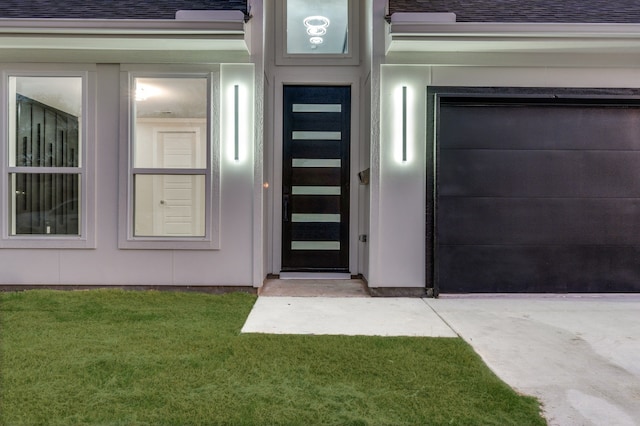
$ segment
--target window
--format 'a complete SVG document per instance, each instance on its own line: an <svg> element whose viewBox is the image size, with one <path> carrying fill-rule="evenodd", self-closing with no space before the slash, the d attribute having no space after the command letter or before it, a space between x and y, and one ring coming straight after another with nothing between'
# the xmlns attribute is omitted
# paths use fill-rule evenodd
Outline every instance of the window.
<svg viewBox="0 0 640 426"><path fill-rule="evenodd" d="M355 65L359 63L358 50L358 8L361 2L350 0L284 0L282 10L276 14L276 28L283 29L276 32L277 63L284 65L300 65L320 63L324 65Z"/></svg>
<svg viewBox="0 0 640 426"><path fill-rule="evenodd" d="M211 75L142 75L132 74L127 77L128 97L130 101L128 119L130 123L127 166L128 174L126 179L128 198L126 205L126 237L121 234L120 247L125 248L168 248L173 249L216 248L217 230L214 226L214 194L218 191L212 175L211 116Z"/></svg>
<svg viewBox="0 0 640 426"><path fill-rule="evenodd" d="M311 0L287 0L287 54L347 54L349 45L348 19L349 15L348 0L325 0L321 1Z"/></svg>
<svg viewBox="0 0 640 426"><path fill-rule="evenodd" d="M33 75L16 73L6 75L7 92L7 142L3 191L8 189L8 214L4 221L3 246L30 247L91 247L93 239L89 234L87 210L91 209L86 189L91 184L87 164L86 142L87 112L85 100L87 80L86 75Z"/></svg>

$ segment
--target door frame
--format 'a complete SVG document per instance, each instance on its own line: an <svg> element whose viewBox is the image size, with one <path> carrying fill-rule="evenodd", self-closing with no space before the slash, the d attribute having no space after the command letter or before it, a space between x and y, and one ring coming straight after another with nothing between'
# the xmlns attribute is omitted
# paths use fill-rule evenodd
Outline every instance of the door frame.
<svg viewBox="0 0 640 426"><path fill-rule="evenodd" d="M267 231L268 249L265 254L268 274L280 274L282 264L282 193L283 139L283 122L282 118L284 86L294 85L309 86L351 86L351 130L350 153L350 174L349 245L349 270L352 276L360 273L358 262L359 252L358 236L360 227L359 185L358 172L362 169L360 160L361 136L361 110L361 81L358 67L284 67L278 69L272 85L267 85L266 94L272 101L271 113L265 117L272 129L269 133L271 141L265 142L265 157L272 167L268 167L265 175L270 195L267 200L267 211L269 227Z"/></svg>
<svg viewBox="0 0 640 426"><path fill-rule="evenodd" d="M193 158L206 158L206 144L202 139L201 127L192 126L190 121L183 128L176 123L174 126L166 126L162 127L156 126L152 126L152 149L153 167L164 168L165 157L163 153L164 149L164 139L160 136L167 133L191 133L195 135L193 150L195 154ZM193 229L200 229L203 225L206 216L206 212L202 215L197 214L202 206L202 200L198 199L197 194L201 193L203 184L197 178L191 191L195 201L194 208L194 220L192 226ZM161 182L159 188L154 187L153 195L154 205L157 206L165 196L157 191L164 193L166 176L154 176L154 182ZM161 217L153 224L154 232L164 226L166 212L164 210L157 214ZM196 168L196 164L192 164L191 167Z"/></svg>
<svg viewBox="0 0 640 426"><path fill-rule="evenodd" d="M283 186L282 196L290 198L290 218L283 217L282 254L282 271L293 272L321 272L344 273L349 270L349 229L350 187L351 107L351 86L326 86L288 85L283 87L285 106L283 113L284 133L283 137L284 161L282 170ZM293 218L298 201L306 197L294 194L296 176L310 178L307 169L296 168L291 162L295 158L309 158L300 152L293 154L302 148L296 140L290 132L298 129L296 125L298 114L290 108L297 103L312 103L325 101L342 106L339 114L323 115L314 115L318 119L324 118L324 125L310 128L305 130L329 131L323 126L327 124L334 133L339 127L338 148L338 153L334 152L332 158L338 157L339 167L322 168L321 170L331 175L332 183L323 184L336 185L335 179L339 179L338 212L339 217L338 230L339 248L328 251L296 250L292 246L296 239L294 230L299 227L306 228L307 226L331 228L335 230L336 223L296 224ZM327 207L336 200L334 196L324 196L314 199ZM289 204L287 200L283 200L283 209ZM335 206L330 213L336 213ZM335 176L336 170L339 170L339 175ZM314 179L321 179L314 174ZM323 185L318 181L315 185ZM335 235L331 239L334 243Z"/></svg>

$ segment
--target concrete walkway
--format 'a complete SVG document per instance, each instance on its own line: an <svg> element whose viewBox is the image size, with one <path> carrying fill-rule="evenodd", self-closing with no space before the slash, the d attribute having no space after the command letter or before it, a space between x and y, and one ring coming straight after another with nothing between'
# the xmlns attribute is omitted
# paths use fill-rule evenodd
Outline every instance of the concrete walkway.
<svg viewBox="0 0 640 426"><path fill-rule="evenodd" d="M412 336L457 337L454 331L442 321L422 299L353 297L347 298L325 297L259 297L242 330L247 333L345 335Z"/></svg>
<svg viewBox="0 0 640 426"><path fill-rule="evenodd" d="M439 299L422 299L347 297L260 297L241 331L250 333L380 335L454 337L458 335L467 341L499 377L519 392L539 397L544 406L544 413L550 425L640 425L640 295L552 295L540 296L489 295L485 296L444 296Z"/></svg>

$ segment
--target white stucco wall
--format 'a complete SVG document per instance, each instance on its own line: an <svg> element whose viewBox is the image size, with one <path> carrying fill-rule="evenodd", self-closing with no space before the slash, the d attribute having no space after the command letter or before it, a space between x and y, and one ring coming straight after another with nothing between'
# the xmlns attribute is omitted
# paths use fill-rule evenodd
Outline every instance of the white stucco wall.
<svg viewBox="0 0 640 426"><path fill-rule="evenodd" d="M430 80L430 68L421 66L400 67L391 65L382 65L380 73L380 107L378 175L376 192L372 196L372 210L376 209L376 227L371 229L371 241L375 250L371 254L371 266L375 269L369 284L373 287L424 287L425 279L424 263L425 255L425 183L426 97L426 88ZM402 161L402 86L407 87L407 161Z"/></svg>

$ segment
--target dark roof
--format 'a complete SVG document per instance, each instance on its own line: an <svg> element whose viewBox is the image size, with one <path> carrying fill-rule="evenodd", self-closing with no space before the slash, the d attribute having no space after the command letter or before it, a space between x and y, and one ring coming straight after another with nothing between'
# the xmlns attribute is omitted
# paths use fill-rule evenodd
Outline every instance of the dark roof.
<svg viewBox="0 0 640 426"><path fill-rule="evenodd" d="M60 18L95 19L174 19L177 10L239 10L246 13L247 5L247 0L0 0L0 18Z"/></svg>
<svg viewBox="0 0 640 426"><path fill-rule="evenodd" d="M632 0L389 0L389 13L400 12L455 12L457 22L525 22L548 23L640 23L640 1Z"/></svg>

